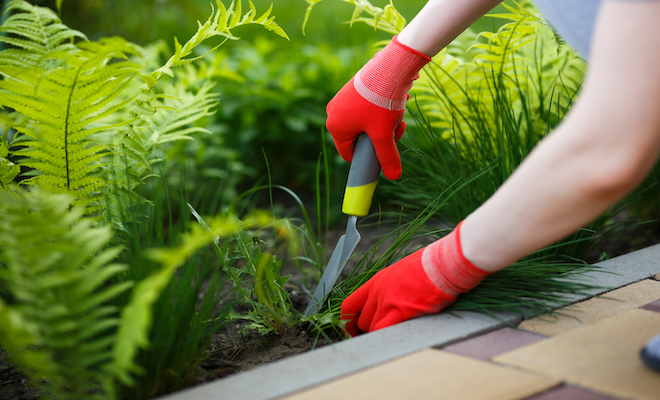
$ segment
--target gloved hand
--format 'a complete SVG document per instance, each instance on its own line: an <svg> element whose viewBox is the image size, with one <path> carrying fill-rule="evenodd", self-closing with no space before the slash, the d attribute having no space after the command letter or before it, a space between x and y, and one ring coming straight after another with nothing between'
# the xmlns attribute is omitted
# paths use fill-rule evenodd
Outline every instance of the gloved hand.
<svg viewBox="0 0 660 400"><path fill-rule="evenodd" d="M460 293L465 293L478 285L489 272L483 271L469 262L463 255L460 242L460 224L450 234L426 247L415 252L396 263L380 271L367 282L344 300L341 307L341 320L348 320L345 329L351 336L384 328L419 316L436 313L453 303Z"/></svg>
<svg viewBox="0 0 660 400"><path fill-rule="evenodd" d="M376 154L384 174L388 179L395 180L401 176L401 162L396 143L401 138L406 126L402 120L409 91L423 66L429 62L431 58L400 43L395 36L389 44L372 58L337 94L328 104L326 110L328 116L326 125L333 138L336 148L343 159L349 162L352 160L354 145L357 136L364 132L369 136L374 146Z"/></svg>

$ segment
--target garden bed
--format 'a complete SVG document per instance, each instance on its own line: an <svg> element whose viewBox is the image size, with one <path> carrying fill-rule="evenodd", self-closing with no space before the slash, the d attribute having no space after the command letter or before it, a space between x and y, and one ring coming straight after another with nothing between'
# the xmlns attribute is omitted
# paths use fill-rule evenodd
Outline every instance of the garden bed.
<svg viewBox="0 0 660 400"><path fill-rule="evenodd" d="M336 336L331 338L334 344L330 346L327 340L313 333L308 323L297 325L281 336L274 333L263 335L254 331L244 332L245 322L234 322L215 335L195 376L194 385L200 389L191 388L172 395L172 399L203 399L210 391L218 398L225 398L216 393L232 393L231 399L266 399L273 398L328 379L332 379L355 369L359 369L426 347L441 345L521 320L521 316L513 313L495 313L501 320L472 312L460 312L454 315L443 313L437 316L404 323L400 326L346 341ZM656 246L640 251L635 250L657 243L658 232L641 227L630 228L622 234L608 239L590 253L589 257L593 261L604 254L615 257L597 265L605 265L613 272L621 274L621 278L610 282L604 282L602 286L615 287L660 271L653 257L660 252L660 247ZM38 392L28 386L26 378L16 369L11 366L3 356L0 360L0 400L31 400L39 397ZM378 235L372 228L361 228L364 238L361 248L369 248ZM295 308L300 312L306 307L309 297L296 292L291 297ZM269 376L279 382L271 394L257 388L267 385L261 381ZM610 274L592 273L597 284ZM330 233L333 240L343 233L341 228ZM261 384L253 385L258 380ZM329 367L320 368L322 364Z"/></svg>
<svg viewBox="0 0 660 400"><path fill-rule="evenodd" d="M507 325L515 325L524 317L513 313L496 313L492 316L466 311L453 313L442 313L408 321L395 326L341 342L257 368L207 384L162 397L168 400L191 400L215 398L248 399L274 399L328 381L425 348L442 346ZM627 285L660 273L660 245L655 245L598 263L600 270L588 273L579 279L601 287L589 296L576 296L567 303L581 301L591 296L602 294L612 289Z"/></svg>

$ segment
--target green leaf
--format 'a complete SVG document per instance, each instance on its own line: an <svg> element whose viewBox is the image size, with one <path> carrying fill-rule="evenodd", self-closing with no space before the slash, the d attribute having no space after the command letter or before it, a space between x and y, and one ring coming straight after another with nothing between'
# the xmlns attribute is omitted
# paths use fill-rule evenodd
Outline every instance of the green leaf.
<svg viewBox="0 0 660 400"><path fill-rule="evenodd" d="M0 261L2 272L3 287L12 295L13 303L8 305L0 301L0 345L9 352L22 370L30 376L33 385L54 398L88 398L89 393L102 393L103 388L109 387L111 378L99 371L98 365L110 361L99 354L109 353L117 320L117 308L109 304L111 297L125 290L130 283L112 284L108 279L125 268L109 263L117 252L116 248L104 251L111 237L110 229L93 227L89 220L82 218L83 208L73 206L73 196L66 194L50 194L35 186L29 191L17 187L10 190L0 190ZM84 349L93 347L99 351L91 354Z"/></svg>

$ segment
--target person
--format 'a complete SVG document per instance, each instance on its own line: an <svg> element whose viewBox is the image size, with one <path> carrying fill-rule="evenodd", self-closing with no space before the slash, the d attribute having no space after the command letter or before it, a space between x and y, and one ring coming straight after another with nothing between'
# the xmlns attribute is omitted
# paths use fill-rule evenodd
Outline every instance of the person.
<svg viewBox="0 0 660 400"><path fill-rule="evenodd" d="M462 221L450 234L380 271L343 301L340 318L347 321L346 330L351 336L384 328L415 317L439 312L456 300L456 296L477 286L485 276L508 266L519 259L570 234L586 224L639 185L657 161L660 150L660 53L660 1L602 0L538 0L534 3L570 45L589 61L587 74L577 100L561 124L537 145L505 183L482 205ZM363 132L370 136L385 177L394 180L402 175L402 167L396 144L405 130L403 115L408 92L422 67L437 53L476 20L498 4L499 0L429 0L411 22L362 68L327 105L327 127L342 158L351 162L354 139ZM642 350L642 356L649 366L660 370L660 334Z"/></svg>

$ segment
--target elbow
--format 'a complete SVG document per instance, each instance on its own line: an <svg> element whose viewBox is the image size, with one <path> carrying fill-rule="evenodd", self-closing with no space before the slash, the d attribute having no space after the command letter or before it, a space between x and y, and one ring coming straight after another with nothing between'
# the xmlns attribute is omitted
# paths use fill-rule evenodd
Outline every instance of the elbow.
<svg viewBox="0 0 660 400"><path fill-rule="evenodd" d="M586 188L591 197L606 200L615 201L623 197L640 185L649 173L655 162L658 156L639 155L632 157L623 157L619 160L607 159L604 160L592 169L592 178Z"/></svg>

